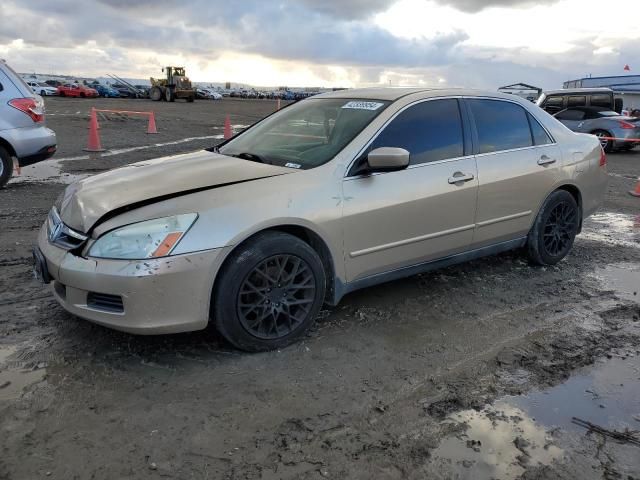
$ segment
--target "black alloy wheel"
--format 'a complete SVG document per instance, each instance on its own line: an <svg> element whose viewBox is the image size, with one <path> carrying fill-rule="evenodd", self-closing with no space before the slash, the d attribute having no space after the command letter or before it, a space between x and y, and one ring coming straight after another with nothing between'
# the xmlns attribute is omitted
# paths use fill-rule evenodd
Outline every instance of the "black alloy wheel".
<svg viewBox="0 0 640 480"><path fill-rule="evenodd" d="M563 259L569 252L573 245L575 237L580 229L581 217L581 210L574 196L566 190L556 190L545 200L535 220L527 239L527 249L530 260L534 263L540 265L554 265Z"/></svg>
<svg viewBox="0 0 640 480"><path fill-rule="evenodd" d="M309 265L303 260L296 256L283 254L270 257L260 263L248 274L240 288L237 300L237 308L238 316L243 327L251 334L260 339L277 339L293 333L303 322L308 315L314 302L316 287L315 279Z"/></svg>
<svg viewBox="0 0 640 480"><path fill-rule="evenodd" d="M267 231L258 234L239 245L230 255L217 275L212 295L211 315L217 329L235 347L252 352L272 350L289 345L302 336L313 324L324 301L327 278L323 261L311 245L297 237L280 231Z"/></svg>
<svg viewBox="0 0 640 480"><path fill-rule="evenodd" d="M573 237L577 229L577 210L566 202L561 202L556 205L550 213L544 227L543 239L545 251L551 256L555 257L560 255L564 256L568 251L573 241Z"/></svg>

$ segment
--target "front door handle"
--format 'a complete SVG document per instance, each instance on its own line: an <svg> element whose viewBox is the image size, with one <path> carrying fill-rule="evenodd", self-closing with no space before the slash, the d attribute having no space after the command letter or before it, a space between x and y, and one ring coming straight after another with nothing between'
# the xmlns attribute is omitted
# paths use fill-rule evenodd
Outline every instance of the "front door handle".
<svg viewBox="0 0 640 480"><path fill-rule="evenodd" d="M453 174L454 175L448 178L448 183L451 184L456 184L470 181L474 179L475 178L473 174L467 174L458 171Z"/></svg>
<svg viewBox="0 0 640 480"><path fill-rule="evenodd" d="M547 155L542 155L538 161L537 163L542 166L552 164L556 162L556 159L548 157Z"/></svg>

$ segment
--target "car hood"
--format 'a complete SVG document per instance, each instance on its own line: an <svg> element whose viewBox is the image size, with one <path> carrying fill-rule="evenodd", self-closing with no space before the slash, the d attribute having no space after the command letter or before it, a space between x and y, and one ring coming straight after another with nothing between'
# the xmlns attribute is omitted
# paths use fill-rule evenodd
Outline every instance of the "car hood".
<svg viewBox="0 0 640 480"><path fill-rule="evenodd" d="M90 177L70 185L56 204L64 223L77 231L87 233L100 221L127 210L170 198L195 192L268 177L294 173L299 170L248 161L203 150L197 152L140 162Z"/></svg>

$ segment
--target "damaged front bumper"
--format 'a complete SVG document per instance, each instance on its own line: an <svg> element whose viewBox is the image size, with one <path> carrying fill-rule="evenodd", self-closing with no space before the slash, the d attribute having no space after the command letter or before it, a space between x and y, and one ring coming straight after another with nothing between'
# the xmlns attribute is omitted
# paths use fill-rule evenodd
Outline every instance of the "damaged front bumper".
<svg viewBox="0 0 640 480"><path fill-rule="evenodd" d="M36 257L42 255L40 270L45 271L52 284L54 297L69 312L100 325L127 332L139 334L159 334L191 331L205 328L209 320L211 292L215 276L220 266L223 249L214 249L199 252L153 259L137 260L118 260L83 258L49 242L46 223L39 232Z"/></svg>

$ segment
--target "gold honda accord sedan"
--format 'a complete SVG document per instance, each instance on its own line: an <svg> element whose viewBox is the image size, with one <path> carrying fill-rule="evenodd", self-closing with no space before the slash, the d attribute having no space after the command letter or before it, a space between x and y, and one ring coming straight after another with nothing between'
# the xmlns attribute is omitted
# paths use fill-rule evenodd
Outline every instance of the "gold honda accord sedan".
<svg viewBox="0 0 640 480"><path fill-rule="evenodd" d="M68 312L108 327L139 334L169 333L204 329L210 321L232 345L250 351L274 349L290 344L309 329L323 304L336 305L345 294L361 288L491 254L524 247L533 264L552 265L568 254L584 219L600 206L607 184L606 159L596 136L574 133L532 103L511 95L455 89L380 88L333 92L297 102L273 114L220 145L207 150L141 162L90 177L69 186L50 211L34 249L35 270L45 283L52 283L55 298Z"/></svg>

